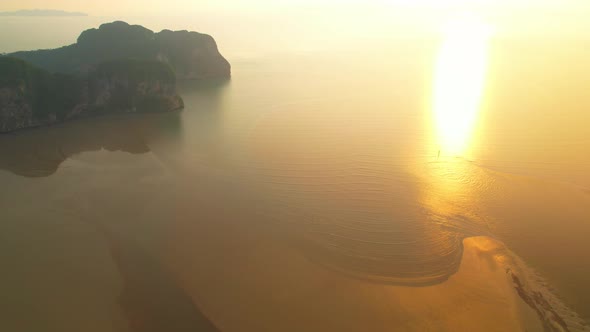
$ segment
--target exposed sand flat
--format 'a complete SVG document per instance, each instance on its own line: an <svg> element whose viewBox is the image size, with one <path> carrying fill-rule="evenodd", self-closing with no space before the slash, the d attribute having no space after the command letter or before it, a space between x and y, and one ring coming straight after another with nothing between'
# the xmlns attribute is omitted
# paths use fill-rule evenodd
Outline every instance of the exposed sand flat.
<svg viewBox="0 0 590 332"><path fill-rule="evenodd" d="M256 240L257 244L236 245L232 250L217 247L221 243L213 241L196 245L190 239L191 230L185 229L186 241L176 241L173 248L176 253L174 272L183 279L184 286L208 317L223 331L575 331L584 329L556 299L531 283L529 274L502 244L487 237L465 238L463 258L458 272L441 284L422 287L409 287L385 285L354 279L312 263L300 254L267 237ZM207 251L206 257L196 260L188 254L196 249ZM562 315L571 320L566 322ZM202 268L205 261L207 268Z"/></svg>

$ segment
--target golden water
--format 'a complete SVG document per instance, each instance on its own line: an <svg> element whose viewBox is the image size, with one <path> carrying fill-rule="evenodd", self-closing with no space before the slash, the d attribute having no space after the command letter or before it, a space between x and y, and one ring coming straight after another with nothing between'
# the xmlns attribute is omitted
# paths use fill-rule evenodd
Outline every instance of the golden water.
<svg viewBox="0 0 590 332"><path fill-rule="evenodd" d="M589 263L590 201L590 150L587 81L590 77L589 52L575 40L518 39L496 34L494 25L467 15L446 22L439 34L382 34L354 45L339 44L309 52L269 47L254 50L220 30L219 45L229 44L227 55L233 66L233 80L223 86L184 82L180 88L187 107L182 113L84 120L0 137L0 250L4 265L0 285L2 318L7 330L88 331L141 331L141 325L207 329L212 324L226 331L341 331L494 329L509 330L541 327L527 322L537 315L517 294L505 271L516 271L531 290L542 293L566 319L572 330L583 329L575 312L587 320L590 315ZM321 34L308 44L323 45ZM21 22L0 22L18 28ZM95 23L76 22L76 27Z"/></svg>

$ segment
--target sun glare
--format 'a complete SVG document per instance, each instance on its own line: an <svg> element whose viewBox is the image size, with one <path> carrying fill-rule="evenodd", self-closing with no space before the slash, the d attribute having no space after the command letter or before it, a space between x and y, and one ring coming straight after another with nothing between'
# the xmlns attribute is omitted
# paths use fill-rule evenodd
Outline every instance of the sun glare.
<svg viewBox="0 0 590 332"><path fill-rule="evenodd" d="M488 58L488 46L491 33L490 27L474 18L470 17L462 17L452 21L443 28L443 42L437 58L434 82L433 110L438 144L442 153L449 154L460 154L467 148L474 128L478 113L485 81Z"/></svg>

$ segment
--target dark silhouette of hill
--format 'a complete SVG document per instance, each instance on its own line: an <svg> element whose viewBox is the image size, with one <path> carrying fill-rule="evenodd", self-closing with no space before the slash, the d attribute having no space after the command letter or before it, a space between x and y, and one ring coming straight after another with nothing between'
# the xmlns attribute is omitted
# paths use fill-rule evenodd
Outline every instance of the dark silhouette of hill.
<svg viewBox="0 0 590 332"><path fill-rule="evenodd" d="M18 52L9 55L22 59L51 72L72 74L89 72L97 65L106 61L118 59L135 59L156 60L170 64L179 79L186 79L229 78L231 74L231 68L229 62L219 53L216 42L211 36L197 32L165 30L157 33L138 25L131 25L119 21L102 25L97 29L86 30L79 36L77 43L56 49Z"/></svg>

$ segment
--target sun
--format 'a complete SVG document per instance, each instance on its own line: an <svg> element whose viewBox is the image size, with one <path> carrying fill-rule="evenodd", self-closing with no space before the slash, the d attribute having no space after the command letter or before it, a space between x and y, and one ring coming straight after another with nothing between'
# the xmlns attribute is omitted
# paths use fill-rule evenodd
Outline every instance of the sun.
<svg viewBox="0 0 590 332"><path fill-rule="evenodd" d="M460 154L466 149L477 119L484 87L487 68L489 40L491 32L490 27L481 22L470 17L460 17L452 21L443 28L443 42L437 58L434 82L433 111L438 143L442 152L449 154Z"/></svg>

